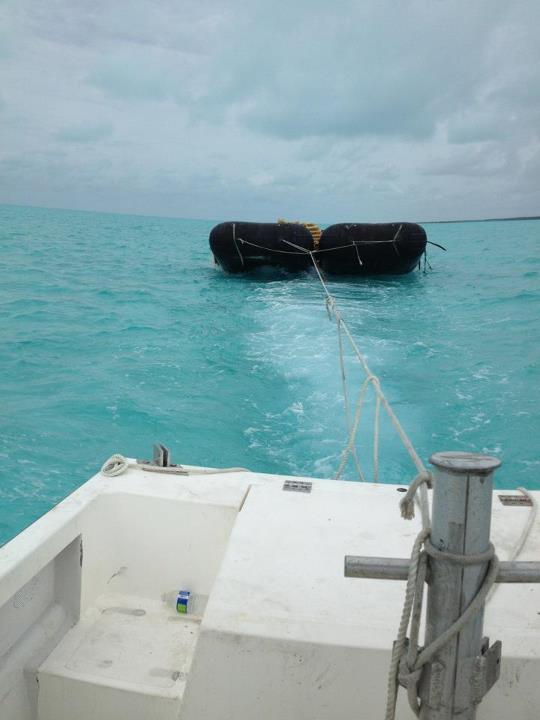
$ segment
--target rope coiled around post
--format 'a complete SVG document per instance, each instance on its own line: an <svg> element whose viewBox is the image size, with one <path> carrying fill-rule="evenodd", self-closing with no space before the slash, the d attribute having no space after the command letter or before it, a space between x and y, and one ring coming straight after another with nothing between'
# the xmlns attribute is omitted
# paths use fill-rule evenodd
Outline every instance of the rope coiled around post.
<svg viewBox="0 0 540 720"><path fill-rule="evenodd" d="M412 549L404 603L397 635L392 652L388 678L385 720L394 720L399 686L401 684L406 688L409 705L416 716L420 716L421 704L418 698L418 685L425 665L451 640L455 637L476 614L482 610L495 583L499 568L499 561L491 542L486 552L467 555L450 553L437 549L430 541L431 529L424 527L417 536ZM465 567L489 563L487 573L475 596L456 621L426 647L421 649L418 644L428 556ZM431 477L430 473L419 473L411 484L406 494L400 502L401 516L408 519L414 518L414 504L417 491L430 483ZM407 639L407 631L410 624L410 640Z"/></svg>

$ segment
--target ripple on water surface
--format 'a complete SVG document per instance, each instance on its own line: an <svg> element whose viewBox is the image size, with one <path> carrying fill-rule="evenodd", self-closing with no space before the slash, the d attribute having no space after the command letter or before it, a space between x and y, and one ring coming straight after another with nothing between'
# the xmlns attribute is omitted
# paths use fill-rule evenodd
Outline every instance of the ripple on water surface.
<svg viewBox="0 0 540 720"><path fill-rule="evenodd" d="M211 265L207 242L210 222L5 207L0 207L1 270L0 305L2 424L0 439L0 542L5 541L95 472L103 460L114 452L143 457L157 440L169 445L180 462L213 465L241 465L263 471L329 477L335 472L346 436L335 327L328 321L317 278L310 273L296 276L263 272L251 277L227 277ZM540 221L528 221L426 225L430 238L448 247L448 252L431 251L432 272L391 279L328 281L355 335L416 448L425 460L435 450L458 449L491 452L505 460L497 481L506 486L540 487L539 435ZM413 469L388 422L382 422L381 477L386 482L407 482ZM359 450L367 477L371 474L371 424L373 402L369 402L362 427ZM362 377L349 356L346 363L354 394Z"/></svg>

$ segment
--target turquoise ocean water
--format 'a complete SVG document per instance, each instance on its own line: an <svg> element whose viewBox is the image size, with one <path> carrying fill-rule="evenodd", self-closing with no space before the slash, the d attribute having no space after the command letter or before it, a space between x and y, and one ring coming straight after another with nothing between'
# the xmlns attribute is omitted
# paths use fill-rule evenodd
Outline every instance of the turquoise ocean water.
<svg viewBox="0 0 540 720"><path fill-rule="evenodd" d="M0 543L7 540L92 475L112 452L148 457L153 441L167 444L178 462L221 466L240 465L260 471L330 477L335 472L346 437L340 386L336 328L328 321L318 281L312 273L292 276L263 273L250 277L228 277L212 265L207 240L212 222L0 206ZM516 221L425 225L430 239L448 247L447 254L434 248L428 255L434 271L397 278L362 281L329 280L329 284L404 427L424 460L437 450L460 449L489 452L505 461L497 476L499 486L540 488L540 220ZM383 482L409 482L415 471L387 420L382 421L381 472ZM359 449L368 477L371 471L371 403L367 408ZM353 392L362 378L351 360L347 363Z"/></svg>

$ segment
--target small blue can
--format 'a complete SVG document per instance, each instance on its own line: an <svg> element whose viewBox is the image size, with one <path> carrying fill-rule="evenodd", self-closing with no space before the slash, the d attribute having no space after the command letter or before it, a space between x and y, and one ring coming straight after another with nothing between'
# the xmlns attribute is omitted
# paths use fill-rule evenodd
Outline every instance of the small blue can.
<svg viewBox="0 0 540 720"><path fill-rule="evenodd" d="M181 590L177 593L176 604L176 609L178 613L183 614L188 614L189 610L189 606L191 594L189 591Z"/></svg>

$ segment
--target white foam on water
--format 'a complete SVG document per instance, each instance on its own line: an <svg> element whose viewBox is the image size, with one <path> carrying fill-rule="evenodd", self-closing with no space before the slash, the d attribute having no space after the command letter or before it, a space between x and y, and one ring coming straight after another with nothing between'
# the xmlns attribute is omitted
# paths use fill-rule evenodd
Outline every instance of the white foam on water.
<svg viewBox="0 0 540 720"><path fill-rule="evenodd" d="M262 423L249 429L246 433L252 446L266 447L269 454L292 472L330 477L334 476L348 438L340 371L338 338L335 322L330 322L325 309L324 299L316 278L308 276L298 280L266 283L254 290L253 314L259 329L249 337L248 355L256 366L271 365L271 371L286 381L288 392L286 398L273 398L273 411L267 414L271 424ZM359 344L364 348L368 362L373 362L379 367L386 367L399 348L391 339L375 336L361 336L364 319L369 317L373 323L374 309L353 299L343 303L343 312L354 317L354 327ZM372 454L374 399L371 388L367 394L357 444L365 474L370 478L372 470ZM349 388L349 397L352 413L365 374L352 352L348 340L344 338L345 362ZM399 442L388 422L383 419L381 431L381 444L394 447L390 454L401 453ZM354 480L357 474L350 462L344 476Z"/></svg>

